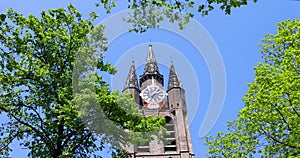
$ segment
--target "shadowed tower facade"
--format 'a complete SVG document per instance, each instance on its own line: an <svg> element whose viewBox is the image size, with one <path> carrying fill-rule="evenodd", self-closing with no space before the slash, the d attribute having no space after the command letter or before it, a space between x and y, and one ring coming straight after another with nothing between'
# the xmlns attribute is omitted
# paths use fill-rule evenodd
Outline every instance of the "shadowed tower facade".
<svg viewBox="0 0 300 158"><path fill-rule="evenodd" d="M166 129L170 134L166 137L167 143L165 143L155 140L140 146L132 146L126 147L127 151L132 154L132 157L143 158L194 158L188 120L186 100L185 99L185 91L177 74L173 62L170 62L170 69L167 89L164 91L164 76L159 72L159 68L153 52L152 45L149 45L148 51L143 74L141 74L138 81L134 62L132 62L123 92L130 92L133 96L136 102L136 104L141 109L144 116L152 115L153 117L160 116L164 117L166 120Z"/></svg>

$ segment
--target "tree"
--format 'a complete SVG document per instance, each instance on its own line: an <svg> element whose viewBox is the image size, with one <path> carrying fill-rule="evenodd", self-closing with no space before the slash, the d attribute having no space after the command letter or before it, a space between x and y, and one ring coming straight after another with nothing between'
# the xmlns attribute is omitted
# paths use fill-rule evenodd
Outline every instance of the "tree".
<svg viewBox="0 0 300 158"><path fill-rule="evenodd" d="M270 34L266 35L261 46L261 51L264 62L258 63L255 69L255 77L253 83L249 84L249 89L243 98L245 105L243 109L239 111L238 119L228 124L230 130L226 133L220 132L216 137L208 136L206 142L209 148L206 156L213 157L217 156L226 157L253 157L254 154L259 154L264 157L296 157L300 156L300 79L300 20L288 20L278 23L278 30L277 34Z"/></svg>
<svg viewBox="0 0 300 158"><path fill-rule="evenodd" d="M108 85L102 80L101 73L106 72L113 74L116 70L113 66L103 61L103 53L107 48L107 41L103 34L104 25L94 27L92 21L98 16L92 12L89 19L84 20L74 6L70 5L67 10L61 8L42 12L40 18L30 15L26 17L10 9L0 16L0 86L0 113L7 116L8 120L2 123L0 129L0 155L8 155L11 150L9 145L15 140L21 141L20 146L29 149L29 157L85 157L98 156L93 152L102 150L104 143L109 143L116 148L125 141L131 140L130 136L135 135L139 136L141 132L149 132L151 137L157 131L161 130L165 122L161 117L154 118L150 117L144 118L135 107L134 102L127 94L122 95L109 90ZM119 131L132 130L131 134L108 133L100 128L111 127ZM100 120L102 116L110 121ZM94 120L88 115L97 116Z"/></svg>
<svg viewBox="0 0 300 158"><path fill-rule="evenodd" d="M128 0L128 8L132 10L129 17L124 18L125 21L132 23L132 27L129 31L141 32L145 32L148 28L155 28L159 27L159 23L166 17L171 22L177 22L180 28L183 29L187 24L192 17L193 19L194 13L192 12L198 12L203 16L208 15L208 13L218 6L221 10L225 12L225 14L231 14L232 8L236 8L247 4L250 0L206 0L202 2L195 1L191 0L177 1L179 0L172 0L168 1L164 0L137 0L139 1L133 0L134 1ZM111 9L117 5L116 0L99 0L96 4L96 6L102 5L106 10L107 13L110 13ZM258 0L253 0L254 3Z"/></svg>

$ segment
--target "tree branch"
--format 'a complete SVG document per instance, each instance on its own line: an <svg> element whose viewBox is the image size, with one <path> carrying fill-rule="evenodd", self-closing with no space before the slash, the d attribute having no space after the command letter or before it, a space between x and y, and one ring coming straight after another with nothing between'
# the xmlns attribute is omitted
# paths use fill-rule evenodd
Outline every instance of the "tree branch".
<svg viewBox="0 0 300 158"><path fill-rule="evenodd" d="M290 94L286 93L288 98L288 101L290 105L290 108L291 106L296 115L300 118L300 115L297 111L293 106L292 102L291 101Z"/></svg>
<svg viewBox="0 0 300 158"><path fill-rule="evenodd" d="M47 135L41 133L39 130L28 123L24 121L13 115L11 115L16 121L17 119L17 122L21 123L21 124L26 126L33 130L36 134L40 136L43 142L48 145L51 150L52 148L52 151L55 151L55 148L53 144L52 143L51 139L48 137L47 136Z"/></svg>
<svg viewBox="0 0 300 158"><path fill-rule="evenodd" d="M289 144L282 142L279 140L275 138L270 134L269 134L262 128L260 128L263 132L265 135L265 136L270 138L274 141L280 144L291 147L291 148L295 148L300 149L300 147Z"/></svg>
<svg viewBox="0 0 300 158"><path fill-rule="evenodd" d="M18 132L13 135L8 137L10 137L8 141L8 143L7 141L5 146L4 144L4 146L0 148L0 150L3 150L11 144L14 139L18 137L19 134L25 133L29 133L31 131L27 130L22 130L24 131L16 131Z"/></svg>
<svg viewBox="0 0 300 158"><path fill-rule="evenodd" d="M270 103L272 104L272 105L275 109L280 115L282 119L285 123L286 124L289 131L293 131L292 130L289 125L288 123L281 112L277 107L277 104Z"/></svg>
<svg viewBox="0 0 300 158"><path fill-rule="evenodd" d="M82 145L83 141L88 140L92 135L92 134L90 131L88 134L84 136L84 137L81 141L76 144L78 145L75 145L72 149L72 150L74 153L77 149L78 148Z"/></svg>
<svg viewBox="0 0 300 158"><path fill-rule="evenodd" d="M38 127L39 129L43 131L46 135L48 135L47 131L44 130L44 124L43 119L37 110L31 106L27 105L23 104L25 103L19 102L18 104L14 104L11 106L20 107L25 107L33 111L37 116L40 122L40 127ZM4 105L7 107L10 105ZM1 108L2 110L5 108ZM6 110L5 112L7 112ZM13 117L15 117L14 115Z"/></svg>
<svg viewBox="0 0 300 158"><path fill-rule="evenodd" d="M72 136L76 134L77 133L79 129L84 127L84 126L83 122L80 126L73 131L66 135L65 138L66 138L62 146L63 146L67 145L70 140L71 140Z"/></svg>

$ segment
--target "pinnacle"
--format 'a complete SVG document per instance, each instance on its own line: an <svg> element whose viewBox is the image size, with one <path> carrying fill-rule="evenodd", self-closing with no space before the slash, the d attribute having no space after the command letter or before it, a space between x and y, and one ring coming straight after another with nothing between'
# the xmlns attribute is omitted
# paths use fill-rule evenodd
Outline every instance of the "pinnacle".
<svg viewBox="0 0 300 158"><path fill-rule="evenodd" d="M124 87L124 90L128 88L138 88L138 82L135 68L134 63L134 61L132 61L129 73Z"/></svg>
<svg viewBox="0 0 300 158"><path fill-rule="evenodd" d="M173 61L171 61L170 64L170 70L169 74L168 89L170 89L175 87L179 87L182 88L182 85L180 80L177 74L174 66Z"/></svg>

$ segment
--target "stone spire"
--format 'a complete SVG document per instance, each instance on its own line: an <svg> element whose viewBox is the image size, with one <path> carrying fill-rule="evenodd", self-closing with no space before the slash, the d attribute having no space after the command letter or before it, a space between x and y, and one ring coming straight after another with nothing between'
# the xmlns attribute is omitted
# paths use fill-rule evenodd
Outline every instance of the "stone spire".
<svg viewBox="0 0 300 158"><path fill-rule="evenodd" d="M173 61L171 61L170 66L169 78L168 83L168 90L170 90L172 88L176 87L183 88L180 80L177 74L174 66Z"/></svg>
<svg viewBox="0 0 300 158"><path fill-rule="evenodd" d="M153 51L152 46L150 43L148 50L148 55L147 57L145 66L144 70L144 74L151 73L159 73L158 66L156 60L154 56L154 52Z"/></svg>
<svg viewBox="0 0 300 158"><path fill-rule="evenodd" d="M125 90L129 88L138 88L138 82L135 68L134 63L134 61L132 61L129 73L125 84L124 89Z"/></svg>

